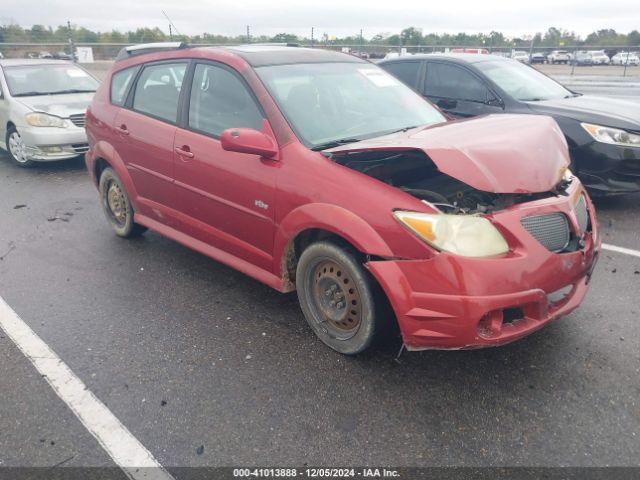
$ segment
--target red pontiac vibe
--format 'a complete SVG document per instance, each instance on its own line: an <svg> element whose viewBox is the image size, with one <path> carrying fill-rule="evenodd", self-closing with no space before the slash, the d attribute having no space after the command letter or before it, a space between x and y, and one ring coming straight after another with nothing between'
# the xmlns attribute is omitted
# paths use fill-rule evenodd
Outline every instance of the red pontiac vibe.
<svg viewBox="0 0 640 480"><path fill-rule="evenodd" d="M87 112L88 170L98 188L105 214L118 236L131 237L149 228L242 272L282 292L296 290L306 320L323 343L344 354L357 354L398 327L408 349L460 349L501 345L525 336L575 309L584 298L600 246L593 205L578 179L568 171L569 157L563 134L551 118L540 116L498 115L451 123L433 106L377 66L350 55L320 50L271 46L192 48L182 45L155 44L123 49Z"/></svg>

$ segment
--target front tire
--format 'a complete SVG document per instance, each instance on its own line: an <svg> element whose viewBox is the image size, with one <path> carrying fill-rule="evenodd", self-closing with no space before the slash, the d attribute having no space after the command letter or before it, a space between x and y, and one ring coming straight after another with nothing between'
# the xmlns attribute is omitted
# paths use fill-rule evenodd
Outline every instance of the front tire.
<svg viewBox="0 0 640 480"><path fill-rule="evenodd" d="M297 293L300 305L307 321L320 340L331 348L343 354L354 355L363 352L377 342L387 329L389 322L385 317L384 294L374 280L357 259L357 252L348 247L343 248L331 242L321 241L311 245L304 250L297 265L296 278Z"/></svg>
<svg viewBox="0 0 640 480"><path fill-rule="evenodd" d="M134 222L134 211L127 193L121 181L113 169L108 167L102 171L99 182L99 190L102 207L106 217L117 235L124 238L130 238L139 236L147 230L147 228Z"/></svg>
<svg viewBox="0 0 640 480"><path fill-rule="evenodd" d="M25 168L33 167L37 163L27 158L26 147L20 135L15 126L10 126L7 131L5 140L10 159L14 164L20 167Z"/></svg>

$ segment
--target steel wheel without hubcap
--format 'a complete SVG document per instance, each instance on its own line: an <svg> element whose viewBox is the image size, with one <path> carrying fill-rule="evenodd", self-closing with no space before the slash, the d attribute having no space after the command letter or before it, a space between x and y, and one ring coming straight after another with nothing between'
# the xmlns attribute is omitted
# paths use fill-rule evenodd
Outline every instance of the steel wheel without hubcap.
<svg viewBox="0 0 640 480"><path fill-rule="evenodd" d="M129 199L127 192L118 176L112 168L106 167L100 175L99 184L99 189L102 207L105 214L111 225L118 236L126 238L137 236L145 232L146 228L134 222L134 211Z"/></svg>
<svg viewBox="0 0 640 480"><path fill-rule="evenodd" d="M347 355L354 355L364 351L382 338L390 325L385 316L384 294L362 264L362 255L349 245L346 245L339 240L320 240L307 246L300 255L296 268L296 286L299 302L307 322L319 339L334 350Z"/></svg>
<svg viewBox="0 0 640 480"><path fill-rule="evenodd" d="M110 181L107 191L107 205L112 216L117 223L123 226L126 224L127 214L126 199L119 185L114 181Z"/></svg>
<svg viewBox="0 0 640 480"><path fill-rule="evenodd" d="M312 285L312 305L321 323L325 324L331 336L340 340L345 340L354 336L358 330L362 320L361 299L356 284L343 267L333 260L326 259L319 262L310 272L311 278L307 279Z"/></svg>

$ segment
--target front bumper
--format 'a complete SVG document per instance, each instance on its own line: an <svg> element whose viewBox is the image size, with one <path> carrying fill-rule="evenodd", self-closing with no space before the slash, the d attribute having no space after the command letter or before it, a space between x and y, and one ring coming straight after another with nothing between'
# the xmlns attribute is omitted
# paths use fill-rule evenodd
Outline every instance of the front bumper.
<svg viewBox="0 0 640 480"><path fill-rule="evenodd" d="M18 128L26 149L29 160L38 161L49 161L62 160L76 157L85 153L88 149L87 138L84 128L76 127L63 128L22 126Z"/></svg>
<svg viewBox="0 0 640 480"><path fill-rule="evenodd" d="M569 197L553 198L517 205L493 215L492 220L514 246L508 255L498 258L468 258L442 252L427 260L388 260L367 262L367 266L384 290L395 312L404 342L408 349L466 349L501 345L526 336L578 307L586 294L590 277L596 262L600 246L593 206L587 199L591 223L589 231L580 233L573 207L576 198L583 189L578 182L574 182L573 191ZM519 221L522 217L562 211L567 216L572 232L582 238L583 246L579 250L566 253L552 253L528 233Z"/></svg>
<svg viewBox="0 0 640 480"><path fill-rule="evenodd" d="M571 149L571 156L577 167L577 174L592 196L623 194L640 191L640 148L612 145L594 141L579 148Z"/></svg>

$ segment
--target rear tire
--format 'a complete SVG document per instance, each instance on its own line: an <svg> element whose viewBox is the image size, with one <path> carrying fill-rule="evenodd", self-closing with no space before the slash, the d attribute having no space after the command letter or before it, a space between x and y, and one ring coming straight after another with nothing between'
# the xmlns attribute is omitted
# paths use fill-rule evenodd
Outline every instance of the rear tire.
<svg viewBox="0 0 640 480"><path fill-rule="evenodd" d="M20 135L15 126L10 126L7 130L5 142L6 142L7 149L11 161L16 165L23 168L29 168L34 166L36 162L27 159L26 148Z"/></svg>
<svg viewBox="0 0 640 480"><path fill-rule="evenodd" d="M99 182L99 190L102 207L106 217L117 235L124 238L130 238L139 236L145 232L147 228L134 222L134 211L127 193L120 179L112 168L108 167L102 171Z"/></svg>
<svg viewBox="0 0 640 480"><path fill-rule="evenodd" d="M388 327L392 324L386 313L386 299L383 292L374 280L357 259L357 253L351 247L341 247L326 240L311 245L304 250L297 265L296 276L296 283L298 299L307 322L322 342L338 352L347 355L353 355L363 352L374 344L388 331Z"/></svg>

